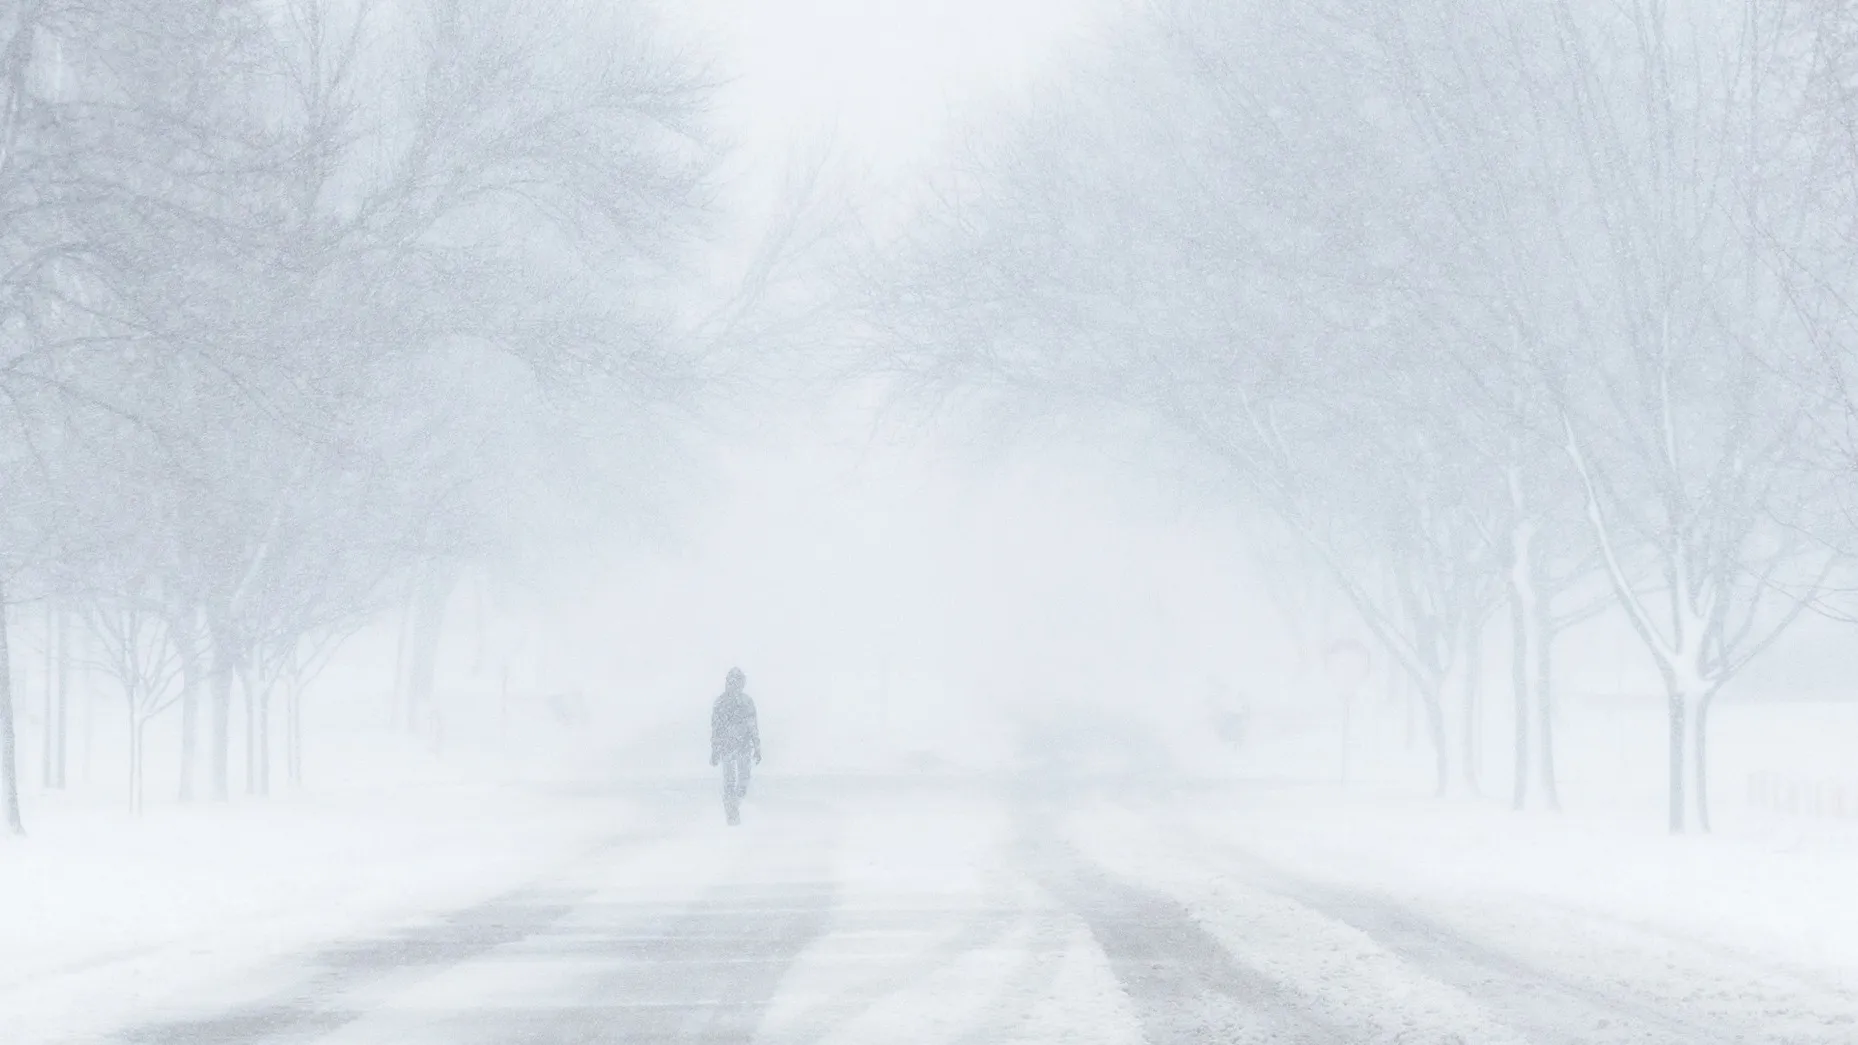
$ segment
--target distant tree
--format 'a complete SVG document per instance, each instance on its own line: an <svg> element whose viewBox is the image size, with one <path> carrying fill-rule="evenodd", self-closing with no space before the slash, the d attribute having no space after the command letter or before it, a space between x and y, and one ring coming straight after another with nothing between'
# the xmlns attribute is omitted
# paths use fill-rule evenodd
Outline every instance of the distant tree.
<svg viewBox="0 0 1858 1045"><path fill-rule="evenodd" d="M166 630L167 622L155 594L146 589L126 591L116 597L96 600L87 608L86 621L101 654L95 666L118 686L124 700L128 741L129 798L132 811L140 813L144 804L144 774L147 726L158 716L176 704L181 696L181 660L178 647Z"/></svg>
<svg viewBox="0 0 1858 1045"><path fill-rule="evenodd" d="M1445 678L1471 681L1487 620L1507 602L1515 715L1514 805L1527 802L1532 764L1552 805L1551 683L1555 635L1605 606L1641 639L1668 691L1671 829L1707 824L1706 717L1720 689L1792 624L1837 559L1806 533L1824 517L1827 488L1809 430L1827 398L1792 361L1832 327L1804 319L1792 259L1836 257L1823 230L1849 228L1849 209L1815 208L1831 160L1808 125L1816 39L1834 21L1816 4L1506 3L1415 0L1350 11L1314 2L1237 5L1175 0L1135 15L1074 78L974 143L875 279L865 313L882 366L917 400L967 399L992 412L1062 416L1105 442L1144 426L1228 467L1249 503L1303 537L1420 695L1446 781ZM1477 697L1464 691L1464 770L1475 770Z"/></svg>
<svg viewBox="0 0 1858 1045"><path fill-rule="evenodd" d="M523 557L543 521L575 516L583 534L604 523L662 457L666 431L704 385L703 363L683 349L689 247L706 228L717 149L703 121L710 81L634 4L433 0L403 6L345 0L34 0L0 12L0 408L10 450L0 468L0 580L12 597L54 595L85 607L131 697L136 734L172 698L182 707L182 797L193 796L196 756L205 755L207 793L228 796L233 689L244 693L248 790L269 787L269 694L285 681L292 777L302 770L296 693L337 639L380 610L407 577L441 578L462 562ZM0 797L18 828L11 696L0 690ZM139 670L159 647L173 684L159 689ZM138 567L125 574L111 554L129 540Z"/></svg>
<svg viewBox="0 0 1858 1045"><path fill-rule="evenodd" d="M1499 576L1481 519L1493 499L1466 478L1461 426L1448 410L1454 374L1437 374L1428 334L1393 272L1406 247L1397 215L1412 206L1418 175L1369 105L1376 65L1360 39L1331 31L1299 4L1272 10L1173 3L1126 27L1110 55L1000 132L976 139L958 172L882 273L867 310L885 368L913 395L975 399L990 413L1039 412L1102 431L1159 430L1178 449L1219 463L1251 511L1273 515L1304 541L1422 699L1443 791L1452 773L1444 694L1448 676L1464 678Z"/></svg>

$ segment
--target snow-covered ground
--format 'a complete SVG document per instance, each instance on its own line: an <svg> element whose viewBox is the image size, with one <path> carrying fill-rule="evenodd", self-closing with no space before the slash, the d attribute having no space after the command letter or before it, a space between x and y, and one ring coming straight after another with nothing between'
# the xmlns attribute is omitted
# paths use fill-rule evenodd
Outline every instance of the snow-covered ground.
<svg viewBox="0 0 1858 1045"><path fill-rule="evenodd" d="M1608 918L1849 976L1858 984L1858 843L1837 832L1786 836L1785 846L1759 833L1730 832L1672 837L1635 820L1587 815L1514 814L1488 804L1287 789L1280 792L1232 796L1228 808L1191 812L1186 821L1212 843L1238 844L1270 861L1309 874L1369 881L1386 889L1464 904L1488 897L1525 901L1565 914Z"/></svg>
<svg viewBox="0 0 1858 1045"><path fill-rule="evenodd" d="M407 842L408 853L382 846L375 870L250 890L242 906L265 914L239 933L178 935L173 943L115 968L94 965L29 981L0 998L9 1016L6 1042L59 1043L99 1040L193 1042L298 1040L358 1045L525 1040L734 1040L815 1045L872 1041L1095 1042L1130 1045L1142 1040L1127 1000L1085 920L1042 887L1039 873L1019 857L1019 823L998 796L897 784L848 790L821 780L783 781L777 777L758 784L741 829L724 828L708 790L674 787L649 799L661 815L640 844L592 845L585 834L533 832L547 837L521 855L478 864L469 876L441 870L456 857L473 857L474 841L450 823ZM218 876L266 869L174 859L175 871ZM216 906L204 900L184 915L196 924ZM311 844L279 856L311 858ZM127 893L121 882L88 883ZM288 888L296 903L278 906Z"/></svg>
<svg viewBox="0 0 1858 1045"><path fill-rule="evenodd" d="M0 862L0 998L9 1044L86 1042L133 1027L132 1041L322 1041L337 1045L490 1042L527 1034L782 1042L1446 1042L1694 1045L1718 1041L1845 1042L1858 1024L1858 920L1849 901L1858 852L1831 835L1784 848L1755 833L1674 839L1630 816L1511 814L1490 805L1328 785L1237 780L1089 796L1067 787L1006 791L978 782L769 775L757 779L743 828L724 828L709 784L677 783L656 791L588 779L572 791L434 782L365 804L352 794L153 813L139 822L94 810L41 808L42 830Z"/></svg>
<svg viewBox="0 0 1858 1045"><path fill-rule="evenodd" d="M1333 782L1335 738L1305 724L1297 736L1266 719L1246 749L1193 748L1165 730L1090 724L1109 766L1131 752L1143 774L1046 792L1005 789L998 775L954 776L946 763L888 783L868 770L907 768L896 745L860 773L783 745L758 780L743 830L721 828L698 727L673 716L614 745L614 732L484 707L478 729L454 728L442 746L347 719L314 739L308 784L272 797L181 807L162 795L137 819L102 773L88 792L28 794L29 840L0 844L0 1002L7 1044L88 1042L121 1027L195 1027L174 1041L218 1040L242 1013L288 1012L270 1039L335 1020L330 1042L450 1041L462 1018L635 1021L610 992L697 1015L709 996L684 981L701 971L759 1042L948 1041L1258 1041L1699 1042L1732 1039L1813 1043L1858 1040L1858 833L1849 817L1777 812L1747 781L1838 779L1855 709L1839 706L1726 708L1719 720L1716 835L1666 835L1657 780L1633 754L1658 741L1655 708L1570 709L1562 730L1566 814L1508 812L1497 799L1427 798L1424 751L1386 742L1346 788ZM324 990L316 970L358 946L372 965ZM398 971L391 948L411 939L429 955ZM1169 746L1178 778L1152 763L1152 732ZM691 934L697 957L650 950ZM1484 783L1499 790L1503 766L1490 765Z"/></svg>
<svg viewBox="0 0 1858 1045"><path fill-rule="evenodd" d="M1017 827L1005 806L973 795L903 791L837 798L830 863L818 871L835 885L834 912L815 943L796 958L767 1009L754 1040L768 1044L854 1045L866 1042L1123 1042L1137 1040L1127 1000L1085 924L1041 887L1032 871L1014 858Z"/></svg>
<svg viewBox="0 0 1858 1045"><path fill-rule="evenodd" d="M461 766L444 772L400 760L347 757L313 790L227 804L153 805L143 817L130 816L117 795L30 795L27 839L0 842L0 1011L6 1014L5 1042L81 1041L162 1001L249 983L269 962L295 956L352 934L469 905L574 859L576 854L611 837L654 830L640 807L618 795L568 797L540 785L518 786L492 775L474 780Z"/></svg>
<svg viewBox="0 0 1858 1045"><path fill-rule="evenodd" d="M1176 899L1243 961L1270 972L1345 1023L1404 1040L1513 1041L1518 1030L1599 1043L1639 1031L1631 1021L1642 1016L1679 1037L1739 1028L1764 1041L1833 1041L1858 1032L1858 849L1831 837L1779 849L1753 833L1673 838L1628 817L1510 813L1491 805L1306 785L1253 784L1134 806L1113 803L1076 817L1073 834L1083 852L1116 875L1148 884Z"/></svg>

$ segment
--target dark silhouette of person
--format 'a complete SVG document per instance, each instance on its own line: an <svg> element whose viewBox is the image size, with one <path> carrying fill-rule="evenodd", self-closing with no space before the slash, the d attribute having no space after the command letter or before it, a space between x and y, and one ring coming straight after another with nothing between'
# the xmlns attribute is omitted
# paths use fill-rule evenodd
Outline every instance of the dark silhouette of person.
<svg viewBox="0 0 1858 1045"><path fill-rule="evenodd" d="M746 794L750 776L750 765L761 762L761 748L756 707L745 691L745 674L738 668L732 668L727 675L725 690L713 703L711 729L711 766L723 766L725 812L729 824L739 823L740 801Z"/></svg>

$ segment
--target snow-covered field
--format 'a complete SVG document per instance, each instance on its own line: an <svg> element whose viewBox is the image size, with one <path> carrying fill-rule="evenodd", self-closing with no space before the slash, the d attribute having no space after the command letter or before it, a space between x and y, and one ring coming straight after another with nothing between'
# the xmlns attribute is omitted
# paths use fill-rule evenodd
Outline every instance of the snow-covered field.
<svg viewBox="0 0 1858 1045"><path fill-rule="evenodd" d="M1269 1041L1287 1025L1352 1041L1714 1041L1735 1027L1759 1041L1838 1042L1858 1034L1858 832L1847 817L1780 810L1746 781L1838 779L1855 711L1844 705L1728 709L1720 719L1716 834L1668 836L1656 776L1620 753L1657 742L1657 714L1638 707L1569 712L1563 729L1564 814L1508 812L1499 799L1426 798L1423 754L1388 743L1348 787L1268 726L1217 774L1218 751L1184 752L1178 787L1150 778L1128 794L1100 783L1041 808L988 780L928 775L890 783L773 764L759 780L744 831L721 829L702 764L685 772L687 731L668 728L617 748L530 723L491 741L459 733L437 754L395 733L352 729L316 744L311 785L269 799L183 807L166 800L131 818L113 789L29 796L30 839L0 846L0 1000L9 1042L87 1042L120 1027L297 1001L317 955L494 911L500 895L562 895L564 923L412 974L320 1000L358 1007L332 1041L389 1042L450 1025L478 990L545 996L575 1012L578 976L645 976L627 991L670 992L680 965L646 957L618 972L552 942L699 926L723 963L731 946L770 954L766 970L728 989L750 991L756 1041L1137 1041L1212 1026L1229 1041ZM1300 737L1309 752L1334 746L1318 729ZM662 793L644 783L665 773L680 779ZM1502 791L1502 767L1490 766L1485 789Z"/></svg>
<svg viewBox="0 0 1858 1045"><path fill-rule="evenodd" d="M1493 806L1309 786L1250 785L1137 807L1110 805L1077 818L1073 833L1083 851L1118 876L1148 884L1175 898L1242 960L1265 969L1350 1023L1399 1040L1449 1040L1453 1033L1488 1042L1515 1041L1518 1029L1555 1039L1613 1042L1604 1029L1638 1013L1689 1013L1675 1021L1659 1017L1681 1039L1702 1027L1741 1028L1763 1042L1842 1040L1858 1026L1858 847L1835 842L1777 848L1756 835L1670 837L1629 820L1581 815L1513 814Z"/></svg>
<svg viewBox="0 0 1858 1045"><path fill-rule="evenodd" d="M1858 980L1858 845L1832 834L1780 846L1757 832L1672 837L1627 819L1581 815L1514 814L1491 805L1289 788L1230 796L1181 815L1195 845L1235 847L1299 874L1462 906L1504 900L1555 912L1556 917L1604 919L1766 957L1770 961L1816 968Z"/></svg>
<svg viewBox="0 0 1858 1045"><path fill-rule="evenodd" d="M72 1040L135 1015L163 998L218 988L275 959L291 956L360 931L473 903L566 860L601 836L638 827L617 802L570 804L477 794L405 796L391 801L311 801L159 813L131 823L119 811L44 809L30 841L5 844L0 859L0 1011L7 1012L7 1041L49 1040L53 1030Z"/></svg>
<svg viewBox="0 0 1858 1045"><path fill-rule="evenodd" d="M81 1040L170 998L200 996L250 981L268 963L297 956L359 932L454 910L515 886L609 838L656 830L642 807L618 794L563 793L562 780L589 780L587 752L563 748L554 758L525 763L466 746L437 758L406 737L377 731L315 748L314 786L298 790L280 782L266 800L236 794L231 802L181 806L161 794L140 817L128 813L118 780L104 779L66 793L34 791L26 795L28 838L0 842L0 1012L6 1013L4 1041Z"/></svg>

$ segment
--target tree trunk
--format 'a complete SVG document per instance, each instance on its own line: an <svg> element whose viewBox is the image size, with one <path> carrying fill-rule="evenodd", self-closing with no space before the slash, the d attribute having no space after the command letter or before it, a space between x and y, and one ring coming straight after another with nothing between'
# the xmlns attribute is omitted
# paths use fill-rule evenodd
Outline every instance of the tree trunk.
<svg viewBox="0 0 1858 1045"><path fill-rule="evenodd" d="M1669 827L1674 834L1687 831L1690 814L1695 811L1697 827L1708 830L1705 746L1708 708L1714 697L1714 686L1692 678L1689 684L1672 686L1668 698L1670 761Z"/></svg>
<svg viewBox="0 0 1858 1045"><path fill-rule="evenodd" d="M17 750L8 637L9 626L4 611L6 599L4 589L0 587L0 804L4 809L5 830L12 835L24 835L20 801Z"/></svg>
<svg viewBox="0 0 1858 1045"><path fill-rule="evenodd" d="M139 716L135 700L131 696L128 707L129 775L130 805L132 814L139 816L143 811L144 720Z"/></svg>
<svg viewBox="0 0 1858 1045"><path fill-rule="evenodd" d="M1519 811L1526 808L1531 766L1530 762L1531 748L1530 722L1535 703L1531 698L1531 675L1536 666L1531 642L1532 634L1531 613L1521 592L1513 585L1511 592L1512 672L1513 702L1513 757L1512 808Z"/></svg>
<svg viewBox="0 0 1858 1045"><path fill-rule="evenodd" d="M244 777L244 793L248 796L255 795L257 782L256 759L258 750L256 742L256 720L254 705L254 694L250 685L249 670L242 662L240 672L240 688L243 711L244 749L245 772Z"/></svg>
<svg viewBox="0 0 1858 1045"><path fill-rule="evenodd" d="M294 675L287 681L286 700L286 738L287 770L290 784L294 787L300 787L303 782L302 762L303 754L301 684Z"/></svg>
<svg viewBox="0 0 1858 1045"><path fill-rule="evenodd" d="M1481 712L1481 663L1482 641L1481 630L1475 625L1467 625L1465 635L1463 693L1462 753L1464 778L1471 795L1481 794L1482 717Z"/></svg>
<svg viewBox="0 0 1858 1045"><path fill-rule="evenodd" d="M61 608L57 612L57 631L56 682L58 694L53 754L55 766L55 787L62 790L68 786L68 736L70 696L70 614Z"/></svg>
<svg viewBox="0 0 1858 1045"><path fill-rule="evenodd" d="M1668 826L1671 833L1682 833L1685 828L1685 759L1687 746L1685 697L1680 693L1673 693L1667 697L1668 733Z"/></svg>
<svg viewBox="0 0 1858 1045"><path fill-rule="evenodd" d="M1694 778L1695 806L1698 829L1706 833L1711 831L1708 779L1707 747L1709 714L1714 701L1715 693L1708 690L1699 700L1694 710L1695 722L1692 739L1693 748L1692 767Z"/></svg>
<svg viewBox="0 0 1858 1045"><path fill-rule="evenodd" d="M1441 691L1444 682L1440 678L1429 685L1416 686L1423 708L1435 755L1435 797L1443 797L1448 794L1450 776L1449 757L1450 741L1447 729Z"/></svg>
<svg viewBox="0 0 1858 1045"><path fill-rule="evenodd" d="M58 696L55 677L56 643L55 612L49 601L44 608L44 713L42 739L41 784L47 790L57 789L56 731Z"/></svg>
<svg viewBox="0 0 1858 1045"><path fill-rule="evenodd" d="M1550 603L1544 599L1537 602L1535 701L1536 705L1538 750L1537 761L1544 801L1551 812L1560 810L1554 739L1554 645L1557 633Z"/></svg>
<svg viewBox="0 0 1858 1045"><path fill-rule="evenodd" d="M233 655L223 634L214 636L213 644L212 689L211 784L213 800L223 802L229 800L230 746L230 718L233 678Z"/></svg>
<svg viewBox="0 0 1858 1045"><path fill-rule="evenodd" d="M89 672L81 668L82 657L79 657L80 669L77 673L82 681L80 688L83 702L82 717L81 773L83 782L87 787L92 779L92 770L94 758L96 715L96 695L90 683ZM79 637L81 642L83 633L79 632Z"/></svg>
<svg viewBox="0 0 1858 1045"><path fill-rule="evenodd" d="M1523 520L1514 527L1510 539L1510 563L1508 581L1512 643L1513 731L1513 770L1512 809L1526 809L1531 765L1530 715L1541 697L1532 691L1532 674L1536 668L1535 650L1542 642L1540 628L1540 589L1536 583L1532 525ZM1512 477L1512 497L1520 501L1521 496L1519 482Z"/></svg>
<svg viewBox="0 0 1858 1045"><path fill-rule="evenodd" d="M1681 834L1687 830L1690 809L1700 796L1693 791L1692 784L1700 779L1700 768L1693 759L1702 751L1701 735L1702 715L1699 698L1683 687L1673 687L1667 698L1668 732L1668 825L1671 832Z"/></svg>
<svg viewBox="0 0 1858 1045"><path fill-rule="evenodd" d="M181 648L182 666L182 693L180 703L180 762L179 801L190 804L195 798L200 679L201 673L198 654L190 641Z"/></svg>
<svg viewBox="0 0 1858 1045"><path fill-rule="evenodd" d="M257 775L257 793L261 796L270 796L270 765L271 743L269 709L270 705L270 692L267 688L255 695L257 726L256 731L257 753L256 763Z"/></svg>
<svg viewBox="0 0 1858 1045"><path fill-rule="evenodd" d="M239 660L239 677L246 713L246 791L248 795L262 797L268 795L268 694L262 691L258 679L260 672L251 662L253 658L246 657Z"/></svg>

